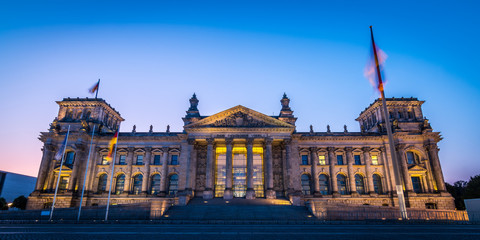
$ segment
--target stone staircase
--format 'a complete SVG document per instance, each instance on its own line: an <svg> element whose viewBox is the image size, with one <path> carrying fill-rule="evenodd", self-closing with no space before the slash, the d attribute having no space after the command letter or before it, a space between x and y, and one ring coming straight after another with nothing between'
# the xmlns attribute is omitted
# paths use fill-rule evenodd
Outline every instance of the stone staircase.
<svg viewBox="0 0 480 240"><path fill-rule="evenodd" d="M162 216L161 220L170 220L173 222L183 221L181 222L194 222L196 223L221 221L226 223L257 222L272 223L285 222L316 222L315 218L308 210L305 206L292 206L288 200L284 199L256 199L252 200L244 199L234 199L230 200L218 199L204 200L200 198L194 198L185 206L171 206L166 213Z"/></svg>

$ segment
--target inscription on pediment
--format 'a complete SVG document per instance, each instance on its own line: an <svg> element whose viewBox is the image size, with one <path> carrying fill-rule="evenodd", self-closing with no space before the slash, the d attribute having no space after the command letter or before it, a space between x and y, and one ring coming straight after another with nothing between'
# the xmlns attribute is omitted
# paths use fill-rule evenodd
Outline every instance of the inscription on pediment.
<svg viewBox="0 0 480 240"><path fill-rule="evenodd" d="M222 119L216 120L215 122L205 125L202 126L205 127L265 127L272 126L262 121L260 121L256 119L249 115L242 112L237 112L235 113L230 115Z"/></svg>

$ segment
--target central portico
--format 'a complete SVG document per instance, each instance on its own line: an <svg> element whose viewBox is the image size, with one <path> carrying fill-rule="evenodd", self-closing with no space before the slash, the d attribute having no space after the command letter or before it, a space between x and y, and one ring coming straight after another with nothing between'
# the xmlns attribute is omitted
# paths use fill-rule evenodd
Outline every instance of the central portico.
<svg viewBox="0 0 480 240"><path fill-rule="evenodd" d="M241 198L253 199L258 198L276 198L276 193L273 185L274 179L272 153L272 143L281 144L290 139L296 127L292 124L239 105L211 116L205 117L200 116L197 107L198 101L195 95L190 100L191 106L184 120L185 124L184 128L188 138L202 145L206 142L207 147L205 183L205 190L201 193L204 199L210 199L214 197L223 197L224 199ZM295 118L286 116L290 120Z"/></svg>

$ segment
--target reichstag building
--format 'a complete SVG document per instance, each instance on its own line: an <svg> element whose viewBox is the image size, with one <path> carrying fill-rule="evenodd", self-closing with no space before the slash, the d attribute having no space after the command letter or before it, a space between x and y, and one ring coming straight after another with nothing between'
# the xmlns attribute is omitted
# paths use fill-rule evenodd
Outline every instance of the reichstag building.
<svg viewBox="0 0 480 240"><path fill-rule="evenodd" d="M103 99L83 98L66 98L58 102L59 111L48 132L42 132L39 139L44 143L43 154L35 190L29 197L27 207L32 210L51 207L61 163L55 158L70 125L70 133L59 183L56 208L79 206L85 171L87 172L83 206L101 206L107 204L108 190L112 189L111 204L138 204L156 201L162 201L181 206L187 204L193 198L213 199L247 198L286 199L294 205L304 206L306 202L318 204L365 205L398 207L393 169L384 119L380 108L381 100L374 101L357 118L361 132L349 132L345 126L344 132L316 132L311 128L309 132L297 132L295 124L297 119L289 105L290 100L285 94L281 100L281 109L278 115L270 116L239 105L210 116L201 116L198 106L199 101L194 93L185 116L183 132L156 132L150 127L150 132L136 132L135 128L130 132L120 132L114 166L107 158L109 142L123 120L120 114ZM437 144L442 138L439 133L433 131L428 121L423 115L421 106L424 102L414 98L387 98L387 104L392 123L407 207L419 209L455 209L453 198L447 193L440 163ZM89 164L86 170L92 130L94 125L96 130ZM110 182L112 170L114 174L111 187Z"/></svg>

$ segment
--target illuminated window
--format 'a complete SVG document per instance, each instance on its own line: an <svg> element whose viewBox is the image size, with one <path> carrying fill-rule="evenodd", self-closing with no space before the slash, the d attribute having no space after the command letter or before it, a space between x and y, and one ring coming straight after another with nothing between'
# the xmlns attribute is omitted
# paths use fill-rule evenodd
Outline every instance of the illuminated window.
<svg viewBox="0 0 480 240"><path fill-rule="evenodd" d="M304 165L308 165L308 155L301 155L301 162L302 160L301 164Z"/></svg>
<svg viewBox="0 0 480 240"><path fill-rule="evenodd" d="M137 174L139 175L134 176L133 181L133 185L132 190L133 194L137 194L141 193L142 183L143 179L143 175L141 174Z"/></svg>
<svg viewBox="0 0 480 240"><path fill-rule="evenodd" d="M311 195L311 185L310 176L306 174L302 174L301 177L302 190L304 195Z"/></svg>
<svg viewBox="0 0 480 240"><path fill-rule="evenodd" d="M102 155L102 160L101 165L108 165L108 162L107 157L105 154L103 157Z"/></svg>
<svg viewBox="0 0 480 240"><path fill-rule="evenodd" d="M328 195L330 191L329 190L329 183L328 176L324 174L322 174L319 176L319 180L320 192L322 195Z"/></svg>
<svg viewBox="0 0 480 240"><path fill-rule="evenodd" d="M173 155L171 156L171 160L170 164L173 165L178 165L178 155Z"/></svg>
<svg viewBox="0 0 480 240"><path fill-rule="evenodd" d="M178 190L178 175L176 174L172 174L169 179L168 194L168 195L175 196Z"/></svg>
<svg viewBox="0 0 480 240"><path fill-rule="evenodd" d="M118 175L116 179L115 190L115 194L122 194L124 192L125 176L124 174L119 174L121 175Z"/></svg>
<svg viewBox="0 0 480 240"><path fill-rule="evenodd" d="M408 113L408 118L411 119L413 118L413 113L411 111L408 111L407 115Z"/></svg>
<svg viewBox="0 0 480 240"><path fill-rule="evenodd" d="M357 165L361 165L361 160L360 155L354 155L354 164Z"/></svg>
<svg viewBox="0 0 480 240"><path fill-rule="evenodd" d="M59 187L58 185L58 190L63 191L67 190L68 184L69 176L61 176L60 178Z"/></svg>
<svg viewBox="0 0 480 240"><path fill-rule="evenodd" d="M358 174L356 174L355 177L356 192L359 194L365 194L364 177L362 175Z"/></svg>
<svg viewBox="0 0 480 240"><path fill-rule="evenodd" d="M65 158L66 158L65 160L65 164L68 165L73 165L75 157L75 152L71 151L69 151L68 153L67 151Z"/></svg>
<svg viewBox="0 0 480 240"><path fill-rule="evenodd" d="M374 192L378 194L382 194L383 192L382 182L381 178L378 174L374 174L373 177Z"/></svg>
<svg viewBox="0 0 480 240"><path fill-rule="evenodd" d="M143 157L145 156L141 155L137 155L136 161L136 165L143 165Z"/></svg>
<svg viewBox="0 0 480 240"><path fill-rule="evenodd" d="M374 155L371 156L372 165L378 165L378 156Z"/></svg>
<svg viewBox="0 0 480 240"><path fill-rule="evenodd" d="M151 178L151 188L150 190L151 194L158 194L160 190L161 178L159 174L154 174Z"/></svg>
<svg viewBox="0 0 480 240"><path fill-rule="evenodd" d="M326 165L326 160L325 155L319 155L319 164L322 165Z"/></svg>
<svg viewBox="0 0 480 240"><path fill-rule="evenodd" d="M107 174L104 174L100 175L98 182L97 191L97 192L101 193L106 191L107 179L108 179Z"/></svg>
<svg viewBox="0 0 480 240"><path fill-rule="evenodd" d="M126 165L126 155L120 155L119 160L119 165Z"/></svg>
<svg viewBox="0 0 480 240"><path fill-rule="evenodd" d="M347 185L346 177L342 174L338 174L337 176L337 180L338 192L342 195L346 195L348 194Z"/></svg>
<svg viewBox="0 0 480 240"><path fill-rule="evenodd" d="M344 165L343 159L343 155L337 155L337 165Z"/></svg>
<svg viewBox="0 0 480 240"><path fill-rule="evenodd" d="M153 165L161 165L161 155L154 155L154 161Z"/></svg>

